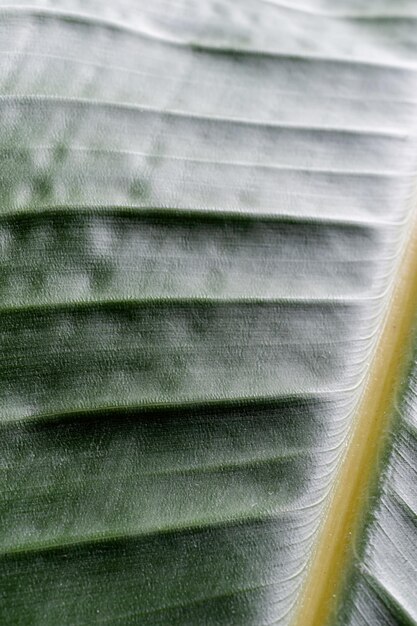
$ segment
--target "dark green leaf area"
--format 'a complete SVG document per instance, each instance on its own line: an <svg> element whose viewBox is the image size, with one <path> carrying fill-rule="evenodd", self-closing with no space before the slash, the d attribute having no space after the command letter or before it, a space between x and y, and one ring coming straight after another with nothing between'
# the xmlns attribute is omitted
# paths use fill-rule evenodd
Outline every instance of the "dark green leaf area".
<svg viewBox="0 0 417 626"><path fill-rule="evenodd" d="M335 409L333 402L288 398L278 402L258 402L165 410L97 412L53 421L30 421L2 427L1 438L2 479L7 487L0 499L0 524L3 529L0 562L1 623L32 624L89 624L105 622L117 624L197 624L256 624L276 611L271 600L280 577L281 564L291 558L294 570L298 569L303 528L310 520L310 510L294 510L294 505L308 489L308 478L324 423Z"/></svg>

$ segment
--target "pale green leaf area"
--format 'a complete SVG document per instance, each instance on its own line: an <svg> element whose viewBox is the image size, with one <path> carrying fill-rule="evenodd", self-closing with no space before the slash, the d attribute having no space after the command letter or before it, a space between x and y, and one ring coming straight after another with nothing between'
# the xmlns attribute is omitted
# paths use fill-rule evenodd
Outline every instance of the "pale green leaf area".
<svg viewBox="0 0 417 626"><path fill-rule="evenodd" d="M416 582L417 558L417 411L416 389L417 381L416 353L414 353L412 365L408 376L404 383L403 393L398 401L391 446L380 482L378 495L375 499L365 539L357 552L349 585L351 590L334 623L354 626L365 626L369 624L413 626L416 622L417 610Z"/></svg>
<svg viewBox="0 0 417 626"><path fill-rule="evenodd" d="M24 626L138 625L143 626L301 626L296 621L323 522L331 509L331 497L349 442L414 220L417 161L417 1L301 0L108 0L0 1L0 624ZM369 521L335 619L338 626L417 625L416 424L414 370L392 432L394 442L368 515Z"/></svg>

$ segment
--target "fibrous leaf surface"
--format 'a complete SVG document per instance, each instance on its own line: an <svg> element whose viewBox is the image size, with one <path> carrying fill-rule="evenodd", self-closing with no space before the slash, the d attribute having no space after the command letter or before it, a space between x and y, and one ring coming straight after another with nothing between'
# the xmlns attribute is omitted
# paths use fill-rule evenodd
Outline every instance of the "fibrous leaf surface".
<svg viewBox="0 0 417 626"><path fill-rule="evenodd" d="M0 474L0 622L6 624L75 625L100 623L181 626L255 626L293 623L302 600L307 577L341 464L345 460L358 409L410 235L415 211L417 68L417 8L415 2L374 2L366 6L356 1L279 3L272 0L147 2L56 0L0 3ZM405 600L402 609L412 616L414 608Z"/></svg>

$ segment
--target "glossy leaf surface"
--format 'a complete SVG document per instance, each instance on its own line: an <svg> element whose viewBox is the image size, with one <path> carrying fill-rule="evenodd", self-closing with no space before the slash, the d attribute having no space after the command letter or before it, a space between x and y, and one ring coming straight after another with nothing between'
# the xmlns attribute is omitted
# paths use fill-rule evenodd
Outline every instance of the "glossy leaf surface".
<svg viewBox="0 0 417 626"><path fill-rule="evenodd" d="M414 2L373 2L372 9L356 1L286 5L267 0L154 2L56 0L0 5L0 416L1 420L0 565L0 623L50 625L107 624L253 626L294 623L314 550L387 312L413 218L417 148L414 135L417 98L417 8Z"/></svg>

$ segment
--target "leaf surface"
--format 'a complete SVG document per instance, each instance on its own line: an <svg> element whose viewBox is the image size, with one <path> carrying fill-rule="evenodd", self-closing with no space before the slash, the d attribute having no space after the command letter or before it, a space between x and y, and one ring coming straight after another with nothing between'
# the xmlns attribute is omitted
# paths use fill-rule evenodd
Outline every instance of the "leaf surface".
<svg viewBox="0 0 417 626"><path fill-rule="evenodd" d="M345 599L335 614L334 623L357 625L373 624L390 625L413 625L417 623L417 605L415 591L415 575L417 563L417 524L416 469L417 432L416 427L416 357L414 349L407 377L403 381L396 402L389 447L382 462L377 492L372 499L365 532L358 544L351 572L348 578L349 586L345 593Z"/></svg>
<svg viewBox="0 0 417 626"><path fill-rule="evenodd" d="M323 522L332 513L331 498L349 443L409 238L415 207L417 72L416 2L374 2L372 10L358 2L293 4L262 0L140 3L59 0L0 3L0 417L1 421L0 560L1 624L108 624L244 626L295 623ZM414 614L406 582L403 611ZM362 599L348 601L360 612Z"/></svg>

